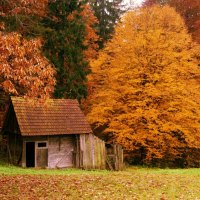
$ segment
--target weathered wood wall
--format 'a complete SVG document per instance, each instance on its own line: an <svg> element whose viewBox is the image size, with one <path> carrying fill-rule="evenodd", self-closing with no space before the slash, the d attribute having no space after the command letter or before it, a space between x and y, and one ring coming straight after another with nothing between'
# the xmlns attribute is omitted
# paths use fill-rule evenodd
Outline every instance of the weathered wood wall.
<svg viewBox="0 0 200 200"><path fill-rule="evenodd" d="M64 136L49 136L48 153L48 167L51 168L67 168L74 167L74 162L73 153L75 149L76 141L76 136L74 135L66 135Z"/></svg>
<svg viewBox="0 0 200 200"><path fill-rule="evenodd" d="M0 108L0 129L1 129L3 125L3 121L5 113L3 110L2 112Z"/></svg>
<svg viewBox="0 0 200 200"><path fill-rule="evenodd" d="M80 157L80 159L81 167L85 169L105 169L106 165L105 161L106 161L105 144L106 143L92 134L83 134L81 135L80 136L80 150L82 153L82 157Z"/></svg>
<svg viewBox="0 0 200 200"><path fill-rule="evenodd" d="M83 169L107 169L105 168L112 170L123 170L124 166L123 159L123 149L121 145L114 144L110 144L106 145L105 142L92 134L83 134L81 135L80 136L80 150L82 153L82 157L80 157L80 162Z"/></svg>
<svg viewBox="0 0 200 200"><path fill-rule="evenodd" d="M92 134L81 134L80 137L80 150L82 153L82 154L80 158L80 166L85 169L92 169L94 164L92 163L94 162L93 155L93 139L91 135Z"/></svg>
<svg viewBox="0 0 200 200"><path fill-rule="evenodd" d="M22 157L22 161L21 165L22 167L26 167L26 143L29 142L38 142L47 141L48 143L48 136L25 136L27 137L23 137L23 146L22 144L23 148ZM37 155L37 149L35 149L36 153ZM34 167L37 167L37 162L36 164L35 162L36 166ZM36 159L34 160L37 160L37 156Z"/></svg>
<svg viewBox="0 0 200 200"><path fill-rule="evenodd" d="M16 116L12 107L11 106L9 114L5 120L9 120L9 121L4 128L4 136L6 136L6 140L5 144L7 144L8 160L13 164L19 164L20 161L21 163L22 151L22 137L20 133L18 124L16 118Z"/></svg>
<svg viewBox="0 0 200 200"><path fill-rule="evenodd" d="M123 149L121 145L115 144L107 144L106 147L106 158L107 168L111 170L123 170L124 166L123 157Z"/></svg>
<svg viewBox="0 0 200 200"><path fill-rule="evenodd" d="M104 141L100 139L95 136L94 137L94 145L95 149L94 147L95 153L94 151L95 159L95 163L94 167L97 169L105 169L106 167L106 152L105 143Z"/></svg>
<svg viewBox="0 0 200 200"><path fill-rule="evenodd" d="M21 135L12 133L9 133L8 138L8 143L7 147L8 153L8 158L11 163L16 165L20 164L22 155L22 139Z"/></svg>
<svg viewBox="0 0 200 200"><path fill-rule="evenodd" d="M51 136L23 137L23 143L22 138L19 134L12 133L8 138L9 149L8 153L10 160L13 164L19 164L26 168L26 142L35 142L35 167L41 167L45 166L49 168L69 168L73 167L87 169L106 169L106 167L111 170L123 170L123 150L121 146L115 144L109 145L105 145L105 142L98 138L92 134L73 135L57 136ZM47 142L46 148L38 148L37 145L40 142Z"/></svg>
<svg viewBox="0 0 200 200"><path fill-rule="evenodd" d="M3 121L6 113L6 111L8 108L8 102L6 102L6 99L1 97L0 98L0 129L1 129L3 125ZM0 93L1 95L1 90Z"/></svg>
<svg viewBox="0 0 200 200"><path fill-rule="evenodd" d="M65 168L74 167L73 156L73 152L75 148L76 142L76 136L74 135L67 135L63 136L46 136L28 137L24 137L23 142L23 153L22 166L26 168L26 142L35 142L36 146L35 149L36 155L35 153L36 159L35 167L43 167L41 166L45 161L46 156L47 158L47 163L48 161L47 167L50 168ZM38 148L37 145L38 142L47 142L47 148Z"/></svg>

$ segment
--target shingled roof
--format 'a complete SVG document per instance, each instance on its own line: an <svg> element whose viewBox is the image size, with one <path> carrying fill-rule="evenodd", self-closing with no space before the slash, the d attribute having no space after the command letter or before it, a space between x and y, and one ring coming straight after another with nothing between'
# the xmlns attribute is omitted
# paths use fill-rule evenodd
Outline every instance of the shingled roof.
<svg viewBox="0 0 200 200"><path fill-rule="evenodd" d="M44 103L40 102L35 103L30 101L30 100L18 97L11 97L11 101L16 115L20 130L21 134L24 136L30 136L53 135L76 134L92 133L92 131L84 115L79 106L78 100L64 99L50 99Z"/></svg>

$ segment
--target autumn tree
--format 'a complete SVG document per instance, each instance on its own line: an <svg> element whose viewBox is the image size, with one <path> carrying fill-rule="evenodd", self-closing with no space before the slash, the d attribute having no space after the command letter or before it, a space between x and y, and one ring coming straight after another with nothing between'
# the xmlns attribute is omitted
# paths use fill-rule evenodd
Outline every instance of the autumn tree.
<svg viewBox="0 0 200 200"><path fill-rule="evenodd" d="M16 31L23 35L24 36L32 37L36 37L40 36L42 31L43 31L43 27L41 23L41 18L45 16L47 12L46 10L48 4L48 0L38 0L37 3L33 0L2 0L0 3L0 21L2 21L5 23L6 31L13 32L11 31Z"/></svg>
<svg viewBox="0 0 200 200"><path fill-rule="evenodd" d="M154 6L156 4L164 5L168 3L170 0L146 0L143 2L143 6Z"/></svg>
<svg viewBox="0 0 200 200"><path fill-rule="evenodd" d="M1 0L0 5L1 15L6 16L20 14L24 14L24 13L33 15L44 16L46 11L46 7L48 3L48 0L37 0L37 4L35 0Z"/></svg>
<svg viewBox="0 0 200 200"><path fill-rule="evenodd" d="M17 33L7 33L0 31L0 51L1 55L0 60L0 86L4 91L5 93L15 95L20 95L32 97L46 98L50 96L54 92L55 78L55 71L52 66L49 62L43 55L40 49L41 43L39 39L32 40L28 40L24 39Z"/></svg>
<svg viewBox="0 0 200 200"><path fill-rule="evenodd" d="M83 53L86 60L88 62L91 60L96 58L98 53L99 47L98 43L100 39L95 28L95 26L99 23L98 20L94 14L94 13L90 5L88 4L84 4L82 7L82 11L80 12L80 16L81 16L85 26L85 34L84 38L83 43L86 48L85 48Z"/></svg>
<svg viewBox="0 0 200 200"><path fill-rule="evenodd" d="M157 4L161 5L165 5L167 4L175 8L178 13L183 17L190 33L191 33L193 37L196 42L200 43L200 5L199 0L146 0L143 5L146 6L151 6Z"/></svg>
<svg viewBox="0 0 200 200"><path fill-rule="evenodd" d="M109 140L114 140L125 148L131 152L140 152L142 161L148 163L152 163L159 160L170 161L174 161L179 158L183 158L183 153L181 150L188 148L199 148L200 142L200 138L199 134L200 130L200 109L199 105L200 93L200 71L198 67L195 54L197 46L192 43L191 38L181 17L176 13L174 9L167 6L161 7L156 6L149 8L145 8L127 13L122 20L116 27L114 37L100 53L99 58L91 64L93 73L90 77L90 82L93 87L89 99L90 106L88 117L96 133Z"/></svg>
<svg viewBox="0 0 200 200"><path fill-rule="evenodd" d="M1 53L0 62L0 110L4 111L9 101L9 95L17 95L31 97L47 98L53 94L55 83L55 71L52 65L43 55L41 51L41 38L39 34L41 32L39 20L46 13L45 9L46 9L47 0L38 0L36 5L35 0L0 0L0 49ZM2 122L0 118L0 127Z"/></svg>
<svg viewBox="0 0 200 200"><path fill-rule="evenodd" d="M89 72L89 61L97 56L98 42L99 38L96 33L94 26L98 21L89 5L83 1L73 0L67 1L62 1L40 0L35 3L35 0L12 0L9 2L6 0L0 3L0 19L5 23L6 31L9 32L18 32L26 38L40 38L43 45L43 52L57 69L57 83L54 96L59 97L76 98L80 99L86 96L87 92L86 80L86 76Z"/></svg>

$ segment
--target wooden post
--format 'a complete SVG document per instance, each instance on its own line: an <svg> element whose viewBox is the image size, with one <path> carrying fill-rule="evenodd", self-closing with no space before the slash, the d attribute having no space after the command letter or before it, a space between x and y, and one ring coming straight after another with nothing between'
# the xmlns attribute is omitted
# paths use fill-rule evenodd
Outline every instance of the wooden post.
<svg viewBox="0 0 200 200"><path fill-rule="evenodd" d="M85 149L85 134L81 134L80 137L80 167L83 168L85 167L84 153Z"/></svg>
<svg viewBox="0 0 200 200"><path fill-rule="evenodd" d="M106 155L107 157L106 152L106 148L104 140L103 142L102 140L104 149L103 154L104 158L103 159L104 165L104 169L106 169Z"/></svg>
<svg viewBox="0 0 200 200"><path fill-rule="evenodd" d="M75 167L78 168L80 167L80 135L76 135L76 142L75 153L76 151L75 160Z"/></svg>
<svg viewBox="0 0 200 200"><path fill-rule="evenodd" d="M83 165L83 152L84 151L80 150L80 156L79 154L80 158L80 167L82 170L84 166Z"/></svg>
<svg viewBox="0 0 200 200"><path fill-rule="evenodd" d="M12 165L12 158L9 146L8 142L7 144L7 147L9 159L9 160Z"/></svg>
<svg viewBox="0 0 200 200"><path fill-rule="evenodd" d="M26 143L23 138L22 140L23 145L22 150L22 167L24 167L25 169L26 165Z"/></svg>
<svg viewBox="0 0 200 200"><path fill-rule="evenodd" d="M14 150L13 161L15 165L16 163L16 133L14 133Z"/></svg>
<svg viewBox="0 0 200 200"><path fill-rule="evenodd" d="M114 169L117 170L118 170L118 166L117 157L117 149L115 144L113 144L113 148L114 158Z"/></svg>

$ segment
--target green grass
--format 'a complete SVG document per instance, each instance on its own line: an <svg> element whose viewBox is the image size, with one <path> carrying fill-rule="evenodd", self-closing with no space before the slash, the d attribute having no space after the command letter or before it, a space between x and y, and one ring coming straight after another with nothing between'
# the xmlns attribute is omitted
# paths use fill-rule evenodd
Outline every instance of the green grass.
<svg viewBox="0 0 200 200"><path fill-rule="evenodd" d="M200 169L163 169L155 168L133 167L128 167L125 171L116 172L101 170L91 171L75 169L25 169L18 167L9 165L3 162L4 163L0 163L0 200L15 199L49 199L90 200L97 199L99 200L104 199L111 200L109 199L130 200L134 199L143 200L164 200L168 199L171 200L175 199L190 200L200 200Z"/></svg>
<svg viewBox="0 0 200 200"><path fill-rule="evenodd" d="M183 169L181 168L174 169L164 168L166 169L156 168L141 167L135 166L137 167L129 167L125 170L128 172L133 172L135 170L139 172L140 173L157 174L163 174L174 175L172 174L177 175L200 175L200 168L190 168L186 169L188 168Z"/></svg>
<svg viewBox="0 0 200 200"><path fill-rule="evenodd" d="M79 174L105 174L110 172L106 170L84 170L72 168L68 169L49 169L31 168L24 168L20 167L5 163L0 161L0 175L62 175Z"/></svg>
<svg viewBox="0 0 200 200"><path fill-rule="evenodd" d="M121 172L113 172L106 170L85 170L70 168L72 169L50 169L24 168L16 166L11 165L4 162L0 162L0 174L7 175L40 175L44 174L45 175L61 175L80 174L90 174L88 175L97 174L104 174L115 173L119 173ZM158 174L179 175L200 175L200 170L199 168L181 169L169 169L151 168L145 167L135 166L133 167L127 167L122 173L134 173L136 172L142 174Z"/></svg>

